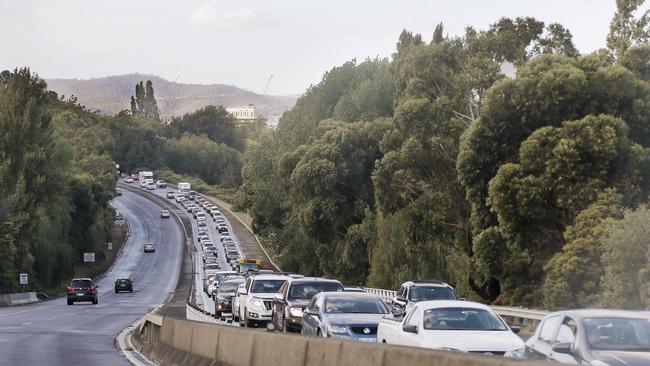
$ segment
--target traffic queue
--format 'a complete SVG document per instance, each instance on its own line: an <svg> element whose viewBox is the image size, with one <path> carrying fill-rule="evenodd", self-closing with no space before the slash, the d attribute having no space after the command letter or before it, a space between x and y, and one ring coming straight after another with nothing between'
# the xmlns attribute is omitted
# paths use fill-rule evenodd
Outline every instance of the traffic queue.
<svg viewBox="0 0 650 366"><path fill-rule="evenodd" d="M407 281L402 284L394 297L387 301L356 286L345 286L337 280L311 277L265 269L260 259L245 258L229 230L229 226L219 209L206 199L191 191L180 193L169 191L167 197L175 200L195 218L198 227L197 240L200 246L203 265L203 290L214 302L215 316L221 320L232 319L231 324L313 336L434 349L513 359L540 359L572 364L609 365L650 365L650 313L638 311L600 310L577 310L552 313L542 320L532 336L525 342L517 335L520 331L519 327L509 325L488 306L459 298L451 286L441 281ZM209 239L207 217L212 218L219 242L230 268L221 268L217 260L220 249Z"/></svg>

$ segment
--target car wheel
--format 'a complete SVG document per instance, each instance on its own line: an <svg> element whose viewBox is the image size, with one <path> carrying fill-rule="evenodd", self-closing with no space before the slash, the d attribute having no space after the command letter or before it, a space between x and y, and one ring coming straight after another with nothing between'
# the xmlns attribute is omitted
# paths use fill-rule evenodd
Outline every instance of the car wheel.
<svg viewBox="0 0 650 366"><path fill-rule="evenodd" d="M94 298L96 299L93 299L92 304L94 305L98 304L98 298Z"/></svg>
<svg viewBox="0 0 650 366"><path fill-rule="evenodd" d="M215 311L215 316L219 318L221 317L222 313L223 312L218 311Z"/></svg>
<svg viewBox="0 0 650 366"><path fill-rule="evenodd" d="M67 305L73 305L74 301L69 299L67 301Z"/></svg>
<svg viewBox="0 0 650 366"><path fill-rule="evenodd" d="M115 293L118 293L119 292L116 288L115 291Z"/></svg>
<svg viewBox="0 0 650 366"><path fill-rule="evenodd" d="M320 337L321 336L322 336L320 329L319 328L316 332L316 336Z"/></svg>

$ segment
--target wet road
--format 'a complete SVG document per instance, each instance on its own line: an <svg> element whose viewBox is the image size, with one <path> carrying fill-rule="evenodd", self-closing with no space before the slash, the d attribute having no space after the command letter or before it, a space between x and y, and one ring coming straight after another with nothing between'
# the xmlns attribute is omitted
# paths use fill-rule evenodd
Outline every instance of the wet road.
<svg viewBox="0 0 650 366"><path fill-rule="evenodd" d="M0 365L129 365L126 359L115 349L114 340L118 333L153 308L160 306L174 289L177 283L183 251L184 236L180 227L174 219L160 219L160 206L136 194L123 190L123 195L114 200L114 205L129 222L132 234L127 243L121 256L104 278L98 282L99 290L99 304L77 303L73 306L67 306L64 298L21 307L0 308ZM115 294L113 285L116 277L131 276L135 283L134 293L123 293ZM145 241L157 242L156 253L143 253L142 246Z"/></svg>

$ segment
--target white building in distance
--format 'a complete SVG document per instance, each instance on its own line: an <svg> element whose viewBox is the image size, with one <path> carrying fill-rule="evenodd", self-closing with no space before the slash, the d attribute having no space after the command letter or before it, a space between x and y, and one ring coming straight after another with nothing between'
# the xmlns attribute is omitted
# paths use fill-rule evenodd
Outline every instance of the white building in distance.
<svg viewBox="0 0 650 366"><path fill-rule="evenodd" d="M234 116L238 121L243 122L249 122L257 119L257 116L255 112L255 107L252 103L247 106L239 107L226 108L226 111Z"/></svg>

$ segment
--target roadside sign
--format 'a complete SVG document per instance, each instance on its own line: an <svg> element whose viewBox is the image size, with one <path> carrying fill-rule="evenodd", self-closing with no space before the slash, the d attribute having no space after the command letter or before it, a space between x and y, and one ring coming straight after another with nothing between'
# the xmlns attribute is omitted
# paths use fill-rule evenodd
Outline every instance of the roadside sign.
<svg viewBox="0 0 650 366"><path fill-rule="evenodd" d="M107 249L109 250L113 250L113 244L112 242L108 242L107 245Z"/></svg>
<svg viewBox="0 0 650 366"><path fill-rule="evenodd" d="M20 285L27 285L28 283L28 273L20 273L19 276L19 281Z"/></svg>
<svg viewBox="0 0 650 366"><path fill-rule="evenodd" d="M84 253L84 262L88 263L89 262L95 262L95 253Z"/></svg>

